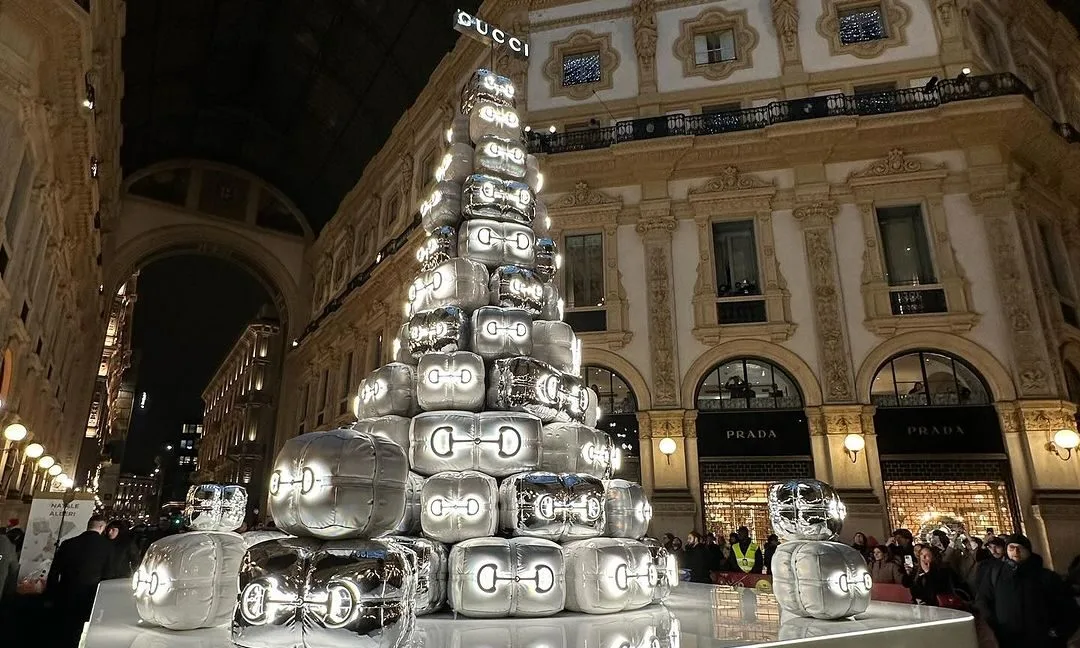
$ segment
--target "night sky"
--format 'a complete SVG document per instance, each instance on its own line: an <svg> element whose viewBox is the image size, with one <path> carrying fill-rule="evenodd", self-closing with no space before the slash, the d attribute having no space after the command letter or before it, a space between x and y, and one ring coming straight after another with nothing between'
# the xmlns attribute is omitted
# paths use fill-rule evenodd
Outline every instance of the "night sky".
<svg viewBox="0 0 1080 648"><path fill-rule="evenodd" d="M215 258L190 255L173 257L154 262L141 270L138 281L133 326L133 351L141 356L136 386L136 405L122 467L123 472L147 474L153 469L155 457L166 443L179 438L182 424L201 420L203 410L201 393L228 351L248 323L256 317L260 308L272 302L263 286L251 275L233 263ZM138 410L139 394L147 393L147 409Z"/></svg>

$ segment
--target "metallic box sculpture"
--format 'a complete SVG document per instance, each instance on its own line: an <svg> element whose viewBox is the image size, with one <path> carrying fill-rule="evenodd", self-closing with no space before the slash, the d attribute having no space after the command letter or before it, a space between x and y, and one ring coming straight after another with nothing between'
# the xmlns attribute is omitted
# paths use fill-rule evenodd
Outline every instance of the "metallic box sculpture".
<svg viewBox="0 0 1080 648"><path fill-rule="evenodd" d="M389 415L410 416L419 410L416 400L416 373L414 368L407 364L394 362L379 368L361 382L359 393L359 405L358 416L362 418L380 417Z"/></svg>
<svg viewBox="0 0 1080 648"><path fill-rule="evenodd" d="M612 440L607 433L580 423L572 422L554 422L543 426L543 468L553 471L585 473L601 479L607 479L612 475L616 451Z"/></svg>
<svg viewBox="0 0 1080 648"><path fill-rule="evenodd" d="M440 410L457 410L476 411L483 407L486 389L484 360L478 355L467 350L448 353L428 353L420 359L418 370L417 396L420 407L425 411Z"/></svg>
<svg viewBox="0 0 1080 648"><path fill-rule="evenodd" d="M535 318L544 312L545 300L545 288L533 271L517 266L510 265L499 267L493 272L489 282L489 303L494 306L526 310L531 317Z"/></svg>
<svg viewBox="0 0 1080 648"><path fill-rule="evenodd" d="M411 423L411 418L395 415L377 417L360 419L352 425L350 429L363 433L382 437L390 440L399 445L407 452L409 448L409 431Z"/></svg>
<svg viewBox="0 0 1080 648"><path fill-rule="evenodd" d="M147 623L173 630L187 630L222 625L231 617L237 594L236 577L247 547L242 537L236 533L195 531L163 538L151 544L132 578L132 584L136 608L141 619Z"/></svg>
<svg viewBox="0 0 1080 648"><path fill-rule="evenodd" d="M510 222L500 222L488 219L467 220L459 229L458 244L459 254L493 268L505 265L517 265L521 267L532 268L535 264L535 235L528 226Z"/></svg>
<svg viewBox="0 0 1080 648"><path fill-rule="evenodd" d="M451 607L460 614L471 617L540 617L554 615L563 609L566 595L566 581L561 547L553 542L537 538L477 538L457 544L451 549L449 571L450 575L449 600Z"/></svg>
<svg viewBox="0 0 1080 648"><path fill-rule="evenodd" d="M455 258L446 261L431 270L422 272L408 287L409 316L414 313L452 305L468 311L487 305L489 299L486 284L489 275L485 266L476 262L460 258Z"/></svg>
<svg viewBox="0 0 1080 648"><path fill-rule="evenodd" d="M460 350L467 350L468 330L468 318L465 311L455 306L451 306L418 313L411 316L406 324L405 344L414 359L431 352L450 352Z"/></svg>
<svg viewBox="0 0 1080 648"><path fill-rule="evenodd" d="M185 526L196 531L234 531L243 525L246 517L248 496L245 488L237 485L200 484L191 486L187 492L184 513Z"/></svg>
<svg viewBox="0 0 1080 648"><path fill-rule="evenodd" d="M634 540L614 538L598 538L573 542L563 546L566 569L567 590L566 609L591 614L602 614L639 609L653 603L653 590L659 578L648 547Z"/></svg>
<svg viewBox="0 0 1080 648"><path fill-rule="evenodd" d="M495 306L486 306L473 312L471 322L472 341L471 349L487 361L492 361L503 358L530 355L533 349L532 329L533 325L532 318L528 312L522 309L506 308Z"/></svg>
<svg viewBox="0 0 1080 648"><path fill-rule="evenodd" d="M424 484L421 497L423 504L421 515L421 526L425 536L444 543L454 543L473 538L486 537L494 534L498 526L498 519L496 506L498 499L498 485L494 478L480 472L471 470L442 472L429 477Z"/></svg>
<svg viewBox="0 0 1080 648"><path fill-rule="evenodd" d="M580 373L581 365L581 350L580 343L570 326L564 322L558 321L537 320L533 324L533 356L563 372L576 375Z"/></svg>
<svg viewBox="0 0 1080 648"><path fill-rule="evenodd" d="M537 471L510 476L501 483L499 493L500 525L504 531L514 536L538 537L556 541L565 541L600 536L605 529L604 485L599 479L583 474L560 474L542 471Z"/></svg>
<svg viewBox="0 0 1080 648"><path fill-rule="evenodd" d="M409 536L395 536L388 538L416 553L416 592L414 601L416 614L420 616L439 611L446 605L448 573L449 550L445 544L428 538Z"/></svg>
<svg viewBox="0 0 1080 648"><path fill-rule="evenodd" d="M605 536L619 538L639 539L645 536L652 518L652 507L648 500L642 487L638 484L620 479L604 481L605 493L605 513L606 519Z"/></svg>
<svg viewBox="0 0 1080 648"><path fill-rule="evenodd" d="M239 571L239 593L232 624L232 642L245 648L316 648L359 645L387 648L402 646L408 637L415 620L415 553L390 540L346 540L325 542L310 537L263 542L249 550Z"/></svg>
<svg viewBox="0 0 1080 648"><path fill-rule="evenodd" d="M422 474L429 475L445 471L478 470L489 475L500 477L535 468L539 464L542 424L535 416L512 412L483 412L479 414L461 411L425 412L414 417L410 434L410 458L413 469Z"/></svg>

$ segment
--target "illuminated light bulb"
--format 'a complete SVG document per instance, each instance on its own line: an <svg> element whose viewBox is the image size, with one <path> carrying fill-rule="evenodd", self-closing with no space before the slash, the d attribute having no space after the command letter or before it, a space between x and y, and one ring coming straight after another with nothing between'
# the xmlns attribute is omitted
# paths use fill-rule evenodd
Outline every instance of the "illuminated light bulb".
<svg viewBox="0 0 1080 648"><path fill-rule="evenodd" d="M446 130L445 136L448 143L452 143L453 141L453 128L451 127Z"/></svg>
<svg viewBox="0 0 1080 648"><path fill-rule="evenodd" d="M666 437L659 441L658 448L662 454L669 456L673 455L677 449L677 445L674 439Z"/></svg>
<svg viewBox="0 0 1080 648"><path fill-rule="evenodd" d="M57 462L48 467L47 474L51 477L58 477L63 471L62 467Z"/></svg>
<svg viewBox="0 0 1080 648"><path fill-rule="evenodd" d="M30 443L24 451L24 454L27 458L36 460L43 456L45 449L40 443Z"/></svg>
<svg viewBox="0 0 1080 648"><path fill-rule="evenodd" d="M553 134L557 132L557 129L555 125L551 125L549 128L549 132Z"/></svg>
<svg viewBox="0 0 1080 648"><path fill-rule="evenodd" d="M51 468L56 462L54 458L49 455L45 455L38 459L37 466L43 470L47 470Z"/></svg>
<svg viewBox="0 0 1080 648"><path fill-rule="evenodd" d="M20 442L26 438L28 434L27 428L22 423L12 423L5 428L3 434L4 439L11 442Z"/></svg>
<svg viewBox="0 0 1080 648"><path fill-rule="evenodd" d="M543 173L537 173L537 180L535 190L538 193L542 191L544 184L545 177ZM550 219L546 218L545 220L549 223Z"/></svg>
<svg viewBox="0 0 1080 648"><path fill-rule="evenodd" d="M532 129L531 126L527 125L523 128L526 133L531 132Z"/></svg>

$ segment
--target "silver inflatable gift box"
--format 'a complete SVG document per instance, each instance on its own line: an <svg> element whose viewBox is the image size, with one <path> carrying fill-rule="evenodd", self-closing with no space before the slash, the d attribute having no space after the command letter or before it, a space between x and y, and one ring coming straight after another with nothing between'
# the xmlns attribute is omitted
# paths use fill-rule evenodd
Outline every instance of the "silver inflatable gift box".
<svg viewBox="0 0 1080 648"><path fill-rule="evenodd" d="M461 214L466 220L492 220L502 222L510 222L520 225L529 226L533 221L535 213L535 196L527 184L512 180L507 180L484 174L475 174L466 179L462 187Z"/></svg>
<svg viewBox="0 0 1080 648"><path fill-rule="evenodd" d="M585 388L585 398L586 404L584 410L583 422L587 426L592 427L596 427L601 414L598 396L595 391L590 388ZM618 470L618 455L615 455L615 465L613 465L613 470ZM619 447L616 442L616 451L619 452Z"/></svg>
<svg viewBox="0 0 1080 648"><path fill-rule="evenodd" d="M416 257L423 271L432 270L457 255L457 227L451 226L440 226L431 230L416 253Z"/></svg>
<svg viewBox="0 0 1080 648"><path fill-rule="evenodd" d="M785 540L830 540L836 537L841 530L846 513L846 509L832 485L813 479L799 479L773 485L770 489L768 499L768 508L772 525L779 537Z"/></svg>
<svg viewBox="0 0 1080 648"><path fill-rule="evenodd" d="M411 425L411 418L394 415L377 417L360 419L350 427L354 430L366 434L376 435L390 440L399 445L407 452L409 448L409 429Z"/></svg>
<svg viewBox="0 0 1080 648"><path fill-rule="evenodd" d="M678 564L674 555L670 553L661 541L653 538L643 538L642 543L648 548L657 572L657 584L654 588L653 603L661 603L669 595L672 588L678 586L680 574Z"/></svg>
<svg viewBox="0 0 1080 648"><path fill-rule="evenodd" d="M556 415L556 420L582 422L585 418L590 405L588 390L582 379L575 375L560 372L561 376L559 382L559 411Z"/></svg>
<svg viewBox="0 0 1080 648"><path fill-rule="evenodd" d="M240 593L236 603L231 636L233 643L244 648L334 648L359 645L381 648L397 648L405 646L415 622L415 556L411 550L389 540L349 540L325 542L310 537L265 542L250 549L239 572Z"/></svg>
<svg viewBox="0 0 1080 648"><path fill-rule="evenodd" d="M246 518L248 496L245 488L237 485L207 484L192 485L187 492L184 513L185 525L192 530L201 531L234 531L242 526Z"/></svg>
<svg viewBox="0 0 1080 648"><path fill-rule="evenodd" d="M565 307L564 300L561 298L557 284L554 282L549 281L543 284L543 304L541 312L538 319L553 321L560 321L564 318L565 312ZM539 279L541 274L537 271L536 275Z"/></svg>
<svg viewBox="0 0 1080 648"><path fill-rule="evenodd" d="M459 543L450 550L449 604L457 613L470 617L538 617L554 615L563 609L566 589L563 554L558 544L538 538L478 538Z"/></svg>
<svg viewBox="0 0 1080 648"><path fill-rule="evenodd" d="M424 413L414 417L410 433L411 461L414 470L427 476L443 471L476 470L497 477L534 469L539 463L542 424L538 418L522 413L491 411L478 414L462 411L439 411Z"/></svg>
<svg viewBox="0 0 1080 648"><path fill-rule="evenodd" d="M188 630L221 625L229 620L237 595L236 577L246 550L243 538L235 533L195 531L163 538L151 544L132 578L132 585L136 608L140 618L145 622L172 630Z"/></svg>
<svg viewBox="0 0 1080 648"><path fill-rule="evenodd" d="M532 330L533 319L526 310L492 306L485 306L475 310L472 315L470 328L472 333L471 346L472 350L486 361L492 361L496 359L530 355L533 349Z"/></svg>
<svg viewBox="0 0 1080 648"><path fill-rule="evenodd" d="M534 194L538 194L543 190L544 182L544 176L540 170L538 158L531 154L526 157L526 168L524 180L534 191ZM537 231L547 234L549 226L546 220L547 213L545 209L542 215L545 217L542 222L537 224ZM534 218L534 223L541 217L539 201L537 199L537 213Z"/></svg>
<svg viewBox="0 0 1080 648"><path fill-rule="evenodd" d="M507 77L499 75L486 69L481 68L477 70L463 88L461 99L461 111L466 114L471 112L474 107L480 100L499 105L513 107L516 102L516 92L513 82Z"/></svg>
<svg viewBox="0 0 1080 648"><path fill-rule="evenodd" d="M421 522L422 502L421 495L425 478L415 472L409 472L406 484L406 503L401 517L391 531L383 535L416 534L421 533Z"/></svg>
<svg viewBox="0 0 1080 648"><path fill-rule="evenodd" d="M455 306L450 306L416 314L408 319L406 344L413 358L420 358L424 354L432 352L449 352L467 349L468 331L468 318L463 310Z"/></svg>
<svg viewBox="0 0 1080 648"><path fill-rule="evenodd" d="M478 143L485 136L491 135L507 139L516 140L522 140L522 126L519 114L513 107L502 105L486 100L478 100L474 105L469 113L469 133L473 144Z"/></svg>
<svg viewBox="0 0 1080 648"><path fill-rule="evenodd" d="M560 391L561 372L549 365L529 357L516 357L497 360L489 370L487 403L490 408L528 412L547 422L554 421L559 416L561 400Z"/></svg>
<svg viewBox="0 0 1080 648"><path fill-rule="evenodd" d="M452 258L432 270L421 272L408 287L407 296L410 316L414 313L452 305L470 311L488 304L489 298L487 287L489 276L487 269L483 264L461 258Z"/></svg>
<svg viewBox="0 0 1080 648"><path fill-rule="evenodd" d="M478 355L467 351L458 351L449 353L430 353L419 358L417 396L420 407L425 411L440 410L459 410L474 411L482 408L486 392L484 360Z"/></svg>
<svg viewBox="0 0 1080 648"><path fill-rule="evenodd" d="M377 369L361 382L359 389L359 408L357 413L359 418L370 418L391 415L410 417L419 410L416 400L416 369L408 364L395 362L383 366Z"/></svg>
<svg viewBox="0 0 1080 648"><path fill-rule="evenodd" d="M574 375L580 374L580 364L581 352L578 340L569 324L559 321L536 320L533 324L533 357L554 367L562 372Z"/></svg>
<svg viewBox="0 0 1080 648"><path fill-rule="evenodd" d="M456 227L461 222L462 193L461 185L448 180L444 180L436 185L420 205L421 224L426 232L434 232L437 228L445 226Z"/></svg>
<svg viewBox="0 0 1080 648"><path fill-rule="evenodd" d="M404 536L394 536L389 539L408 548L416 554L416 587L414 600L416 616L429 614L441 610L446 604L449 550L445 544L428 538Z"/></svg>
<svg viewBox="0 0 1080 648"><path fill-rule="evenodd" d="M543 471L535 471L511 476L501 482L499 496L500 525L503 531L515 536L539 537L559 542L599 536L605 531L604 486L599 479L583 474L560 474Z"/></svg>
<svg viewBox="0 0 1080 648"><path fill-rule="evenodd" d="M470 470L442 472L429 477L424 484L421 495L422 504L421 525L424 534L429 538L450 544L473 538L491 536L497 531L498 519L497 509L498 487L495 479L482 473Z"/></svg>
<svg viewBox="0 0 1080 648"><path fill-rule="evenodd" d="M550 282L554 276L558 269L558 256L557 245L553 239L549 236L537 236L534 247L535 251L535 271L538 278L544 282ZM552 317L545 317L545 319L560 319Z"/></svg>
<svg viewBox="0 0 1080 648"><path fill-rule="evenodd" d="M467 145L471 152L472 144L469 132L470 119L468 114L463 113L455 116L446 132L446 141L452 146L460 144ZM437 170L435 178L439 179L440 174Z"/></svg>
<svg viewBox="0 0 1080 648"><path fill-rule="evenodd" d="M567 574L567 586L566 609L591 614L605 614L638 609L652 604L657 578L657 572L648 548L636 540L612 538L597 538L567 543L563 548Z"/></svg>
<svg viewBox="0 0 1080 648"><path fill-rule="evenodd" d="M489 303L494 306L523 309L534 319L544 311L544 286L530 269L512 265L498 267L492 274L488 285Z"/></svg>
<svg viewBox="0 0 1080 648"><path fill-rule="evenodd" d="M680 648L682 639L679 621L671 611L661 606L613 615L606 618L596 618L587 623L577 623L572 626L576 631L563 648L587 647L592 648Z"/></svg>
<svg viewBox="0 0 1080 648"><path fill-rule="evenodd" d="M279 453L269 480L269 509L278 528L290 534L328 539L371 537L391 531L401 518L405 506L408 463L404 448L384 438L349 430L306 433L288 440Z"/></svg>
<svg viewBox="0 0 1080 648"><path fill-rule="evenodd" d="M248 531L240 534L246 547L249 548L257 544L268 541L289 538L290 536L284 532L273 530L257 530L255 531Z"/></svg>
<svg viewBox="0 0 1080 648"><path fill-rule="evenodd" d="M409 320L407 319L400 327L391 341L391 361L407 364L414 366L417 364L417 360L412 354L409 347Z"/></svg>
<svg viewBox="0 0 1080 648"><path fill-rule="evenodd" d="M619 538L640 539L647 533L652 517L652 508L641 485L621 479L604 481L605 493L606 536Z"/></svg>
<svg viewBox="0 0 1080 648"><path fill-rule="evenodd" d="M468 119L464 118L460 120L455 120L449 132L449 138L455 138L462 137L464 141L454 141L450 143L450 148L441 159L435 171L435 179L439 182L451 182L459 187L467 177L473 174L473 148L468 136ZM430 179L424 179L426 183Z"/></svg>
<svg viewBox="0 0 1080 648"><path fill-rule="evenodd" d="M492 135L485 135L477 142L474 154L474 169L481 173L494 175L508 179L523 180L527 171L527 150L520 140L512 140Z"/></svg>
<svg viewBox="0 0 1080 648"><path fill-rule="evenodd" d="M835 542L806 540L791 540L780 544L773 555L770 572L773 576L773 592L781 608L798 616L820 619L841 619L865 612L871 600L872 581L865 560L857 550L847 545Z"/></svg>
<svg viewBox="0 0 1080 648"><path fill-rule="evenodd" d="M542 435L543 456L541 464L544 469L557 472L585 473L601 479L607 479L612 475L615 450L611 437L604 432L576 422L557 422L544 425Z"/></svg>

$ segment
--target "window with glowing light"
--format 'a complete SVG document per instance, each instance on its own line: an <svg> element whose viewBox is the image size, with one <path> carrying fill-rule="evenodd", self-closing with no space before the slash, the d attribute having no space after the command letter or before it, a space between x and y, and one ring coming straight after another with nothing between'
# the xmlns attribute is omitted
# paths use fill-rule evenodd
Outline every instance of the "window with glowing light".
<svg viewBox="0 0 1080 648"><path fill-rule="evenodd" d="M838 13L839 23L839 34L841 43L846 44L860 43L881 40L888 37L888 32L880 3L843 10Z"/></svg>
<svg viewBox="0 0 1080 648"><path fill-rule="evenodd" d="M927 538L935 529L947 529L953 532L962 532L974 536L982 536L987 528L993 528L997 534L1014 529L1010 505L1011 500L1008 485L1005 481L996 481L886 480L884 484L889 513L891 528L908 528L918 538Z"/></svg>
<svg viewBox="0 0 1080 648"><path fill-rule="evenodd" d="M606 330L605 301L604 258L603 233L565 235L563 243L565 260L563 270L565 283L564 296L567 311L566 320L577 332L585 332Z"/></svg>
<svg viewBox="0 0 1080 648"><path fill-rule="evenodd" d="M726 410L799 410L804 406L800 390L792 377L779 367L761 359L742 358L725 362L707 374L698 389L696 397L697 409L703 412Z"/></svg>
<svg viewBox="0 0 1080 648"><path fill-rule="evenodd" d="M594 83L599 83L602 78L602 69L601 54L599 50L572 54L568 54L563 57L563 64L562 83L564 87Z"/></svg>
<svg viewBox="0 0 1080 648"><path fill-rule="evenodd" d="M986 406L991 404L990 392L983 380L974 369L958 358L941 352L931 351L919 351L896 356L884 364L875 375L871 388L871 402L879 408L896 407L948 406Z"/></svg>

